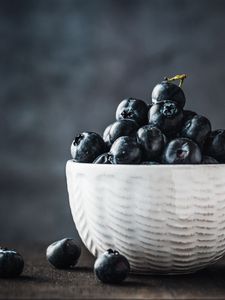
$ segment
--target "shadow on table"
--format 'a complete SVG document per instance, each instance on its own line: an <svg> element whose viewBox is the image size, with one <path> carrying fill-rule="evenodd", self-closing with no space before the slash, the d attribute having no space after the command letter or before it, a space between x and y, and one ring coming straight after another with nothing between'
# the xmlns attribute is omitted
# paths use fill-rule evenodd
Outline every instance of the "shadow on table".
<svg viewBox="0 0 225 300"><path fill-rule="evenodd" d="M4 281L16 282L27 283L25 282L38 283L48 283L52 281L50 279L45 277L35 276L21 275L21 276L13 278L1 278L1 281L6 280Z"/></svg>

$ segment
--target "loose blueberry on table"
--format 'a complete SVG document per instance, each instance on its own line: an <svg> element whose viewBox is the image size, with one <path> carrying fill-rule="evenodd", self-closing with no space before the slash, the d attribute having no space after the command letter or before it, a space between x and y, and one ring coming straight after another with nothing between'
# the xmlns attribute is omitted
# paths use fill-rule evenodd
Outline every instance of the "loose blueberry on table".
<svg viewBox="0 0 225 300"><path fill-rule="evenodd" d="M15 250L10 250L6 248L0 248L0 277L3 278L8 278L17 277L22 273L24 266L24 261L21 255Z"/></svg>
<svg viewBox="0 0 225 300"><path fill-rule="evenodd" d="M94 267L94 272L98 280L102 281L104 283L118 284L125 280L128 275L130 271L130 266L128 261L125 256L121 255L118 251L113 251L112 249L108 249L108 250L98 257L95 262Z"/></svg>
<svg viewBox="0 0 225 300"><path fill-rule="evenodd" d="M64 239L57 241L50 245L48 247L46 251L46 256L49 263L56 268L63 269L74 267L77 263L81 253L81 249L80 248L73 239L69 238L64 238Z"/></svg>
<svg viewBox="0 0 225 300"><path fill-rule="evenodd" d="M76 136L71 146L71 154L74 161L82 163L107 164L139 164L143 165L172 164L212 164L225 163L225 131L223 129L212 131L211 124L207 118L198 114L191 110L184 109L186 98L182 88L182 84L187 76L183 74L169 78L168 76L162 82L157 84L153 89L151 98L151 103L146 103L142 100L130 97L121 101L116 110L116 120L106 127L102 137L96 133L92 132L84 132ZM173 83L179 80L179 85Z"/></svg>

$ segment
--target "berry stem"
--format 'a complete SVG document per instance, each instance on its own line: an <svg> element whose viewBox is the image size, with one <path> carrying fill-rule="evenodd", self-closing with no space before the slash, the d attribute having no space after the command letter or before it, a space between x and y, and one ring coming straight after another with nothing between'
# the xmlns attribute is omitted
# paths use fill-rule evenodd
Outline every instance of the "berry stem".
<svg viewBox="0 0 225 300"><path fill-rule="evenodd" d="M170 78L166 77L165 79L168 81L171 81L180 80L179 85L179 87L181 87L185 78L187 78L187 75L186 74L182 74L180 75L176 75Z"/></svg>

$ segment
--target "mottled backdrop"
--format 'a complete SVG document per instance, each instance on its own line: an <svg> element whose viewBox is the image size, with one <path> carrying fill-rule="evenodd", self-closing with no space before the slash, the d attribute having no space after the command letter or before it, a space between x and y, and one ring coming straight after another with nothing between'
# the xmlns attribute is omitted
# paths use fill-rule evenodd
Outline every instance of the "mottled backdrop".
<svg viewBox="0 0 225 300"><path fill-rule="evenodd" d="M148 0L127 1L61 0L17 1L0 1L0 180L1 201L0 212L0 243L15 240L23 239L32 241L57 239L65 235L76 235L69 209L64 170L66 161L70 158L69 148L74 135L80 131L91 130L102 133L106 125L113 120L116 106L121 99L128 96L143 98L148 101L153 86L165 76L186 72L189 76L184 85L189 107L211 118L214 128L225 127L225 39L224 35L225 23L225 1L187 0L154 1Z"/></svg>

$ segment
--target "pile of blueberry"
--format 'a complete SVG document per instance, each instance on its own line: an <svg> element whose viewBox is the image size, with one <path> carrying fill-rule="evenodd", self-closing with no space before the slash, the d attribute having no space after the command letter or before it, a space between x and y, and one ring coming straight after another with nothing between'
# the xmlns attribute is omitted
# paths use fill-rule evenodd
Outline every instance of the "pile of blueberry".
<svg viewBox="0 0 225 300"><path fill-rule="evenodd" d="M143 101L138 99L130 98L123 100L116 109L116 121L108 126L105 130L102 137L96 133L92 132L84 132L75 137L71 146L71 154L74 161L84 163L109 164L145 164L149 165L158 164L210 164L225 163L225 130L218 130L212 131L210 122L207 118L189 110L184 110L184 106L186 101L185 95L181 87L186 75L177 75L171 78L166 78L160 83L155 86L152 92L152 103L148 105ZM173 83L176 80L180 80L180 85Z"/></svg>

